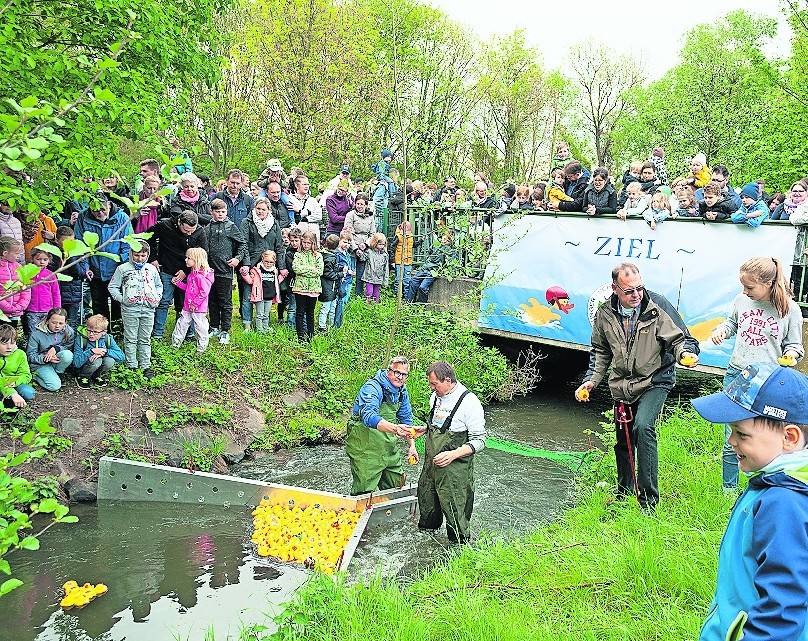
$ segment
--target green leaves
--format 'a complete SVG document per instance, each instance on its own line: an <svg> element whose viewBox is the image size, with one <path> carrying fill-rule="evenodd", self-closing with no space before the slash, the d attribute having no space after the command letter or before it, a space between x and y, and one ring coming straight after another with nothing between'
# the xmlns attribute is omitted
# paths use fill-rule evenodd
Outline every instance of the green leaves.
<svg viewBox="0 0 808 641"><path fill-rule="evenodd" d="M47 243L41 243L35 247L36 249L40 249L61 258L63 257L62 252L60 248L54 245Z"/></svg>
<svg viewBox="0 0 808 641"><path fill-rule="evenodd" d="M71 258L84 255L90 253L90 248L82 240L72 239L69 238L64 240L63 245L66 256ZM85 232L84 236L86 237L90 232Z"/></svg>
<svg viewBox="0 0 808 641"><path fill-rule="evenodd" d="M93 232L85 231L83 234L83 240L89 248L90 252L92 252L98 244L100 240L98 234Z"/></svg>
<svg viewBox="0 0 808 641"><path fill-rule="evenodd" d="M0 585L0 596L4 596L24 583L20 579L12 578L7 580Z"/></svg>
<svg viewBox="0 0 808 641"><path fill-rule="evenodd" d="M22 284L27 285L31 284L34 278L42 269L33 263L28 263L17 268L17 271L19 280Z"/></svg>

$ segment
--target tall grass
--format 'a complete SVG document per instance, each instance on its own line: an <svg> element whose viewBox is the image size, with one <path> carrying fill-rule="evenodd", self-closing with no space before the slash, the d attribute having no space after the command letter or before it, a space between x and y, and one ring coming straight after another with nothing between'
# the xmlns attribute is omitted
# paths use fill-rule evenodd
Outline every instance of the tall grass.
<svg viewBox="0 0 808 641"><path fill-rule="evenodd" d="M492 535L443 559L436 567L405 587L391 580L377 580L368 585L350 585L319 577L308 584L284 613L276 639L395 641L495 640L499 641L552 640L679 641L696 638L713 590L718 546L732 503L721 491L719 455L722 439L720 431L685 408L676 408L659 427L661 502L654 516L643 515L634 500L617 502L603 486L614 487L614 456L610 453L580 480L579 502L555 522L517 540L504 541Z"/></svg>

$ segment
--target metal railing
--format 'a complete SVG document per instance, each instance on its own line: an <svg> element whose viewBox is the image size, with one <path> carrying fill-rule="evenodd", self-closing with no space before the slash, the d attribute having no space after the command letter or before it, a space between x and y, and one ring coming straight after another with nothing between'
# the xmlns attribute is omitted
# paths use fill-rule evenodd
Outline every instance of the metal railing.
<svg viewBox="0 0 808 641"><path fill-rule="evenodd" d="M507 214L561 218L577 218L582 216L581 212L526 211L471 208L443 208L437 205L407 205L408 216L413 225L412 235L414 239L413 265L415 269L421 265L439 239L441 234L448 229L453 232L458 253L457 264L451 267L457 275L481 279L484 274L493 232L493 223L496 217ZM808 315L808 257L804 254L808 247L808 226L802 226L798 228L797 249L792 269L791 284L795 300L804 311L804 315ZM390 243L395 236L396 229L403 219L403 211L385 209L377 213L377 227L384 232ZM667 220L666 224L720 224L735 225L730 221L709 221L699 218L676 218ZM788 221L769 221L763 224L793 227ZM598 218L617 218L612 215L602 215Z"/></svg>

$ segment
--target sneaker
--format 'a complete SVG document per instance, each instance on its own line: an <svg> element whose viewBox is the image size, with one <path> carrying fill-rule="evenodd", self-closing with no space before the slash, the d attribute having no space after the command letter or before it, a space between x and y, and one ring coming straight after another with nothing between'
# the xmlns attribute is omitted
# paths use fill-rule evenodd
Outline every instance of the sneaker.
<svg viewBox="0 0 808 641"><path fill-rule="evenodd" d="M214 328L214 329L210 331L209 336L212 338L220 336L221 332L222 331L218 328Z"/></svg>
<svg viewBox="0 0 808 641"><path fill-rule="evenodd" d="M227 332L221 332L221 333L219 337L219 343L225 345L229 344L230 340L229 333Z"/></svg>
<svg viewBox="0 0 808 641"><path fill-rule="evenodd" d="M245 322L243 324L244 330L243 328L244 333L247 333L251 331L251 323Z"/></svg>
<svg viewBox="0 0 808 641"><path fill-rule="evenodd" d="M90 379L86 377L78 377L76 380L78 387L82 389L90 389L92 386Z"/></svg>
<svg viewBox="0 0 808 641"><path fill-rule="evenodd" d="M96 376L92 381L93 384L97 387L106 387L108 384L108 379L104 376Z"/></svg>
<svg viewBox="0 0 808 641"><path fill-rule="evenodd" d="M148 368L143 370L143 374L144 378L148 380L152 380L157 374L153 371Z"/></svg>
<svg viewBox="0 0 808 641"><path fill-rule="evenodd" d="M206 351L207 347L197 347L197 352L200 354L204 353Z"/></svg>
<svg viewBox="0 0 808 641"><path fill-rule="evenodd" d="M172 340L172 344L171 342L173 348L178 349L182 346L182 342L179 342Z"/></svg>

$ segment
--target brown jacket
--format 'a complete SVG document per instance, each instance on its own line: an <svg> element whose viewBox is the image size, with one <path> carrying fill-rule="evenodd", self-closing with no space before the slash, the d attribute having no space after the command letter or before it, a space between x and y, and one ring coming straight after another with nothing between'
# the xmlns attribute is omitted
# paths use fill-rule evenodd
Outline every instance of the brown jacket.
<svg viewBox="0 0 808 641"><path fill-rule="evenodd" d="M684 322L674 307L662 295L646 290L632 335L627 341L618 309L619 303L615 295L597 311L593 324L590 366L584 380L589 380L596 386L608 375L608 384L613 398L618 401L636 402L644 392L653 387L671 389L675 383L675 364L680 359L683 352L699 353L698 343L690 334Z"/></svg>

